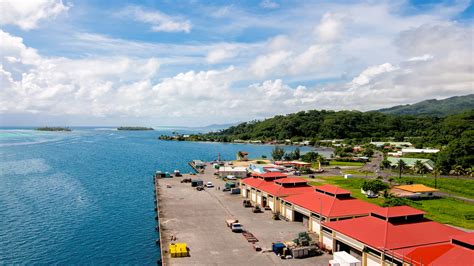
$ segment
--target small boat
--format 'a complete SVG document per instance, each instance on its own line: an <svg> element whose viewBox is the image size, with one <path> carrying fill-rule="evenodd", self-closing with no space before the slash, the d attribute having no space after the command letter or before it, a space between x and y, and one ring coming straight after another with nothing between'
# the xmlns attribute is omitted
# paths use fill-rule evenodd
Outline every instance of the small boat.
<svg viewBox="0 0 474 266"><path fill-rule="evenodd" d="M178 177L182 176L179 170L174 170L174 174L177 178Z"/></svg>

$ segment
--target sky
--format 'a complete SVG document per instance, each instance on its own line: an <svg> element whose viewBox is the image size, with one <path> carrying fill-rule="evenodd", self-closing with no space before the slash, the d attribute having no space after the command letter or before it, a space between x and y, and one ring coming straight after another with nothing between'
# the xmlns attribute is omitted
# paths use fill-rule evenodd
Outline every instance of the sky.
<svg viewBox="0 0 474 266"><path fill-rule="evenodd" d="M226 1L168 0L160 1L0 0L0 126L56 125L71 126L99 125L196 126L241 122L311 109L366 111L435 98L474 93L473 3L469 1L300 1L296 0Z"/></svg>

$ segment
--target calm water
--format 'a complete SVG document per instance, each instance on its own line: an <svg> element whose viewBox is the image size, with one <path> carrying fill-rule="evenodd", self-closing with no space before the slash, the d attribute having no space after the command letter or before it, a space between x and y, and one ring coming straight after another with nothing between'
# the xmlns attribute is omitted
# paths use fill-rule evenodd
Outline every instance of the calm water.
<svg viewBox="0 0 474 266"><path fill-rule="evenodd" d="M222 159L234 159L237 151L246 150L252 156L271 155L272 146L256 145L158 141L157 137L164 132L151 131L131 132L83 128L68 132L38 132L31 130L0 130L0 264L24 263L97 264L125 263L130 264L155 264L160 252L154 243L158 236L155 231L153 184L152 174L158 169L168 171L178 169L184 172L191 172L187 162L193 159L214 160L220 152Z"/></svg>

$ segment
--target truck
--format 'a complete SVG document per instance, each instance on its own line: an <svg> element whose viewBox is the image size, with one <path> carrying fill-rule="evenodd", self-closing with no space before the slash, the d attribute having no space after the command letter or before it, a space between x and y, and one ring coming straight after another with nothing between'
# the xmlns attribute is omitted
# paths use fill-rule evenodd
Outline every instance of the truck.
<svg viewBox="0 0 474 266"><path fill-rule="evenodd" d="M234 232L238 233L243 231L243 227L242 226L237 219L227 219L226 222L227 226Z"/></svg>

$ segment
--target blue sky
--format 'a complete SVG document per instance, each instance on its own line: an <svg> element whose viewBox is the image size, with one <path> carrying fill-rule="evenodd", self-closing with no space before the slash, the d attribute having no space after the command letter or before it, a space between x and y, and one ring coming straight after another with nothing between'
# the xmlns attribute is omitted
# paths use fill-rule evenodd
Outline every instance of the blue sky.
<svg viewBox="0 0 474 266"><path fill-rule="evenodd" d="M200 125L251 120L308 109L369 110L400 104L411 103L429 98L442 98L474 92L472 25L473 9L471 1L195 1L12 1L6 0L1 2L1 86L0 125L114 125L131 124L154 125Z"/></svg>

